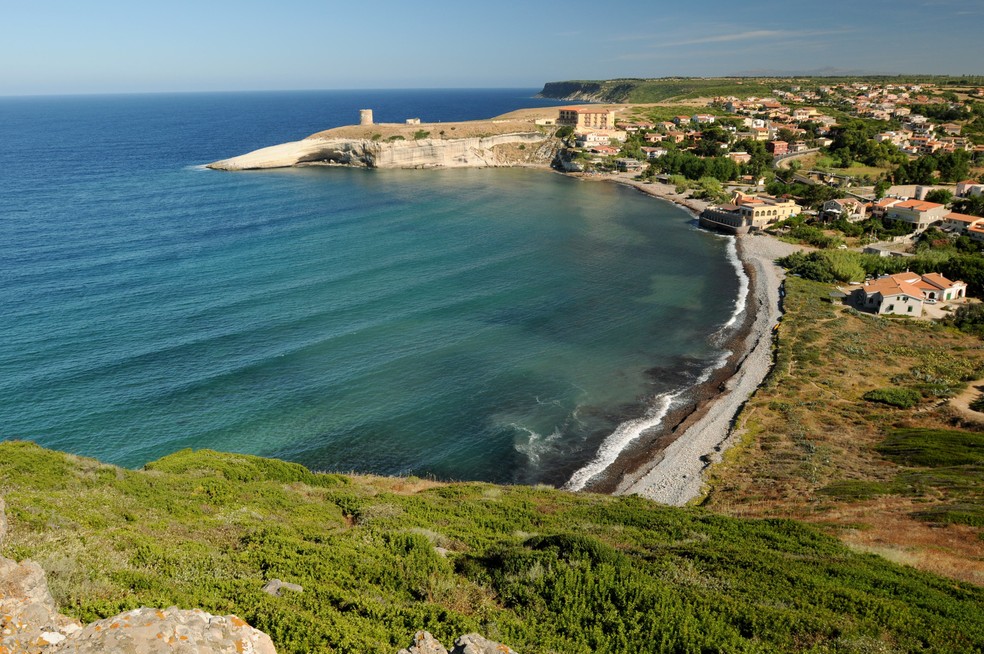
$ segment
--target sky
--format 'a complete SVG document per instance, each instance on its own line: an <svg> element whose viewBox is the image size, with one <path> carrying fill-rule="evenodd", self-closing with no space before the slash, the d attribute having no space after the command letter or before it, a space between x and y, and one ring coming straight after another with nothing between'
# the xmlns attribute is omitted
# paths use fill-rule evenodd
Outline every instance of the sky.
<svg viewBox="0 0 984 654"><path fill-rule="evenodd" d="M235 0L70 0L0 0L0 95L314 89L538 87L548 81L626 77L711 76L813 71L881 73L984 74L984 0L825 0L821 2L742 0L669 1L665 0L500 0L491 4L464 0Z"/></svg>

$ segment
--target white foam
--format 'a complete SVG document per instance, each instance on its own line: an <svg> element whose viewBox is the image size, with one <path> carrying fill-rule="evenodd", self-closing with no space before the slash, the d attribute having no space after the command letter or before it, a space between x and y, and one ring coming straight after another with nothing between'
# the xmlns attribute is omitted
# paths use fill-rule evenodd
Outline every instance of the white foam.
<svg viewBox="0 0 984 654"><path fill-rule="evenodd" d="M202 164L198 165L191 165L185 166L185 170L208 171L207 164Z"/></svg>
<svg viewBox="0 0 984 654"><path fill-rule="evenodd" d="M641 435L643 431L659 425L668 412L674 399L678 397L682 391L660 395L644 417L620 424L613 433L606 438L601 445L593 460L573 474L569 481L564 486L565 490L575 491L582 490L592 479L606 470L618 457L627 446Z"/></svg>
<svg viewBox="0 0 984 654"><path fill-rule="evenodd" d="M510 423L509 426L519 431L526 432L527 438L525 443L518 442L514 444L514 449L525 455L530 462L534 465L538 464L542 455L547 453L553 448L553 444L562 436L559 428L555 428L553 432L548 436L544 436L536 431L516 423Z"/></svg>
<svg viewBox="0 0 984 654"><path fill-rule="evenodd" d="M746 302L750 286L750 280L745 271L737 252L736 238L732 237L728 237L727 255L728 261L732 264L736 271L739 281L739 291L735 303L735 310L728 322L722 327L722 331L736 324L740 317L745 312L746 306Z"/></svg>

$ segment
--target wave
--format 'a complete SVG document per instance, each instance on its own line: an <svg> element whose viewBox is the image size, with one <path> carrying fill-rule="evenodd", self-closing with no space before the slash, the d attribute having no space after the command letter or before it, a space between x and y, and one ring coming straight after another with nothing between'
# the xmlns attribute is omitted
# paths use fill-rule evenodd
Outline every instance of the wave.
<svg viewBox="0 0 984 654"><path fill-rule="evenodd" d="M712 363L703 368L699 376L690 384L682 388L655 396L653 403L642 418L634 419L621 423L602 443L593 459L587 464L575 472L563 487L564 490L575 491L583 490L590 481L607 470L628 446L646 431L660 425L676 401L684 399L688 391L701 385L708 381L713 373L727 363L731 353L724 351Z"/></svg>
<svg viewBox="0 0 984 654"><path fill-rule="evenodd" d="M622 423L602 443L593 460L575 472L563 487L565 490L576 491L582 490L590 481L603 472L614 462L625 448L645 431L659 425L668 413L673 403L684 392L680 391L662 394L657 397L655 402L644 417Z"/></svg>
<svg viewBox="0 0 984 654"><path fill-rule="evenodd" d="M735 325L746 309L746 304L747 298L750 288L750 280L745 271L737 252L737 241L735 237L728 237L727 254L727 259L733 266L736 272L739 282L739 289L737 297L735 301L735 310L731 317L719 331L726 330Z"/></svg>
<svg viewBox="0 0 984 654"><path fill-rule="evenodd" d="M555 443L563 436L559 428L555 428L551 434L545 436L518 423L509 423L508 426L520 432L525 432L527 436L525 442L515 442L514 449L526 456L529 462L535 466L538 464L542 455L550 453L554 449Z"/></svg>

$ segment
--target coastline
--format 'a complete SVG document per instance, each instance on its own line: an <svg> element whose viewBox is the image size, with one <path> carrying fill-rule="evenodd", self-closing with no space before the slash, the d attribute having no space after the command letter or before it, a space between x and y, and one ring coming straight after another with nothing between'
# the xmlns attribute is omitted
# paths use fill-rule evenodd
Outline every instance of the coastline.
<svg viewBox="0 0 984 654"><path fill-rule="evenodd" d="M696 399L674 415L665 416L661 435L641 453L614 470L619 480L591 489L616 495L636 494L668 505L683 505L701 496L704 490L704 471L713 463L720 461L721 453L733 444L737 434L733 431L734 421L744 405L762 383L772 366L773 328L781 318L781 285L785 275L775 260L800 248L765 235L743 235L735 237L738 258L748 278L744 323L724 347L732 352L724 364L712 372L696 391ZM695 215L708 206L706 202L677 194L672 186L659 183L643 183L624 176L597 179L627 185L654 197L677 204Z"/></svg>

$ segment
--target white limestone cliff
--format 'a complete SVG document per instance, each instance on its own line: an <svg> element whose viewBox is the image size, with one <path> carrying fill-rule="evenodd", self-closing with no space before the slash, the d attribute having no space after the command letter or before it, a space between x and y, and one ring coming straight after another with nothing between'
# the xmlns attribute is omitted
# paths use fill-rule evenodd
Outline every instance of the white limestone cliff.
<svg viewBox="0 0 984 654"><path fill-rule="evenodd" d="M536 131L466 138L405 140L387 141L364 139L309 137L300 141L290 142L260 149L243 155L211 163L207 167L219 170L245 170L279 168L308 165L340 165L379 168L432 168L493 167L549 164L556 153L555 139Z"/></svg>

